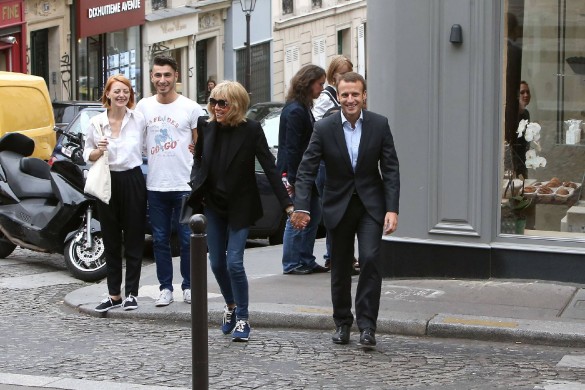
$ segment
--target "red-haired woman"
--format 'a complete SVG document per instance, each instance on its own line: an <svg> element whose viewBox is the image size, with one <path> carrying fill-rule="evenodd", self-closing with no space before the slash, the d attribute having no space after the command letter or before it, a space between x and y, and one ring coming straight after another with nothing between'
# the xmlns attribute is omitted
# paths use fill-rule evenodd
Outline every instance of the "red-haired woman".
<svg viewBox="0 0 585 390"><path fill-rule="evenodd" d="M137 298L141 271L144 240L144 229L146 205L146 186L144 177L141 171L145 120L141 113L133 110L135 97L130 81L122 75L115 75L108 78L102 98L102 103L107 110L93 118L87 132L84 153L85 162L96 162L107 149L111 180L111 198L108 204L101 201L97 201L97 209L101 226L106 256L108 295L94 310L98 312L105 312L113 308L121 307L125 310L137 309ZM122 247L126 263L125 296L121 296L122 272Z"/></svg>

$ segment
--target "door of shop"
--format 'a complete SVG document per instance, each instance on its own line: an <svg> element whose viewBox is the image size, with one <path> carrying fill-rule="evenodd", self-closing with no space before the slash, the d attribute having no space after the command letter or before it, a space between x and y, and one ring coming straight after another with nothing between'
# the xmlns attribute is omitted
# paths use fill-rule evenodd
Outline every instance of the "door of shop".
<svg viewBox="0 0 585 390"><path fill-rule="evenodd" d="M0 71L12 71L11 49L12 48L2 48L0 45Z"/></svg>
<svg viewBox="0 0 585 390"><path fill-rule="evenodd" d="M39 76L44 78L47 85L50 85L49 80L49 54L48 29L41 29L43 30L31 31L31 74Z"/></svg>

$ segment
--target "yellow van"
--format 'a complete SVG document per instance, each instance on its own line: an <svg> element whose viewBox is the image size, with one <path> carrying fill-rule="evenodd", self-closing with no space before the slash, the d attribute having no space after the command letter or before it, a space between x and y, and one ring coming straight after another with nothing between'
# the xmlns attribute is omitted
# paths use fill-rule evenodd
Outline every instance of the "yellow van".
<svg viewBox="0 0 585 390"><path fill-rule="evenodd" d="M20 73L0 71L0 136L10 132L19 132L34 140L35 144L35 149L32 156L46 160L50 158L56 143L55 125L51 102L45 80L40 77Z"/></svg>

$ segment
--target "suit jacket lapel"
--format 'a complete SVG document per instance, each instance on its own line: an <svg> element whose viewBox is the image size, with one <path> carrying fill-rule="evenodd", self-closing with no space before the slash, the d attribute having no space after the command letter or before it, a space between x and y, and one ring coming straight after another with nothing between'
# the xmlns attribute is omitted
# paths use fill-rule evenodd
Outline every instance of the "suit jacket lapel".
<svg viewBox="0 0 585 390"><path fill-rule="evenodd" d="M343 160L347 165L352 172L353 170L349 153L347 147L343 126L341 122L341 115L336 113L334 126L333 131L333 136L340 150L341 155Z"/></svg>
<svg viewBox="0 0 585 390"><path fill-rule="evenodd" d="M366 157L366 152L368 149L368 144L372 137L369 136L370 131L369 130L368 122L369 117L366 113L366 111L362 111L363 115L362 127L361 131L360 144L358 150L358 158L356 164L356 171L359 166L361 161Z"/></svg>
<svg viewBox="0 0 585 390"><path fill-rule="evenodd" d="M243 124L238 128L233 131L232 138L230 141L228 152L228 160L226 163L226 168L230 168L229 167L238 151L240 150L241 146L245 139L247 131L247 124Z"/></svg>

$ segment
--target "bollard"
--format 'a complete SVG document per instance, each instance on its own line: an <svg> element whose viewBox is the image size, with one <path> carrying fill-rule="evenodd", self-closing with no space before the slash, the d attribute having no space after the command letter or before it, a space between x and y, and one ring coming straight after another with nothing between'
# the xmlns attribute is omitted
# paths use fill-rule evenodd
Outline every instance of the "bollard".
<svg viewBox="0 0 585 390"><path fill-rule="evenodd" d="M192 232L190 239L191 287L192 297L191 313L192 329L192 379L193 389L200 390L207 390L209 385L208 378L208 316L207 293L207 249L206 236L205 232L207 223L205 216L201 214L196 214L191 217L189 221L189 225Z"/></svg>

